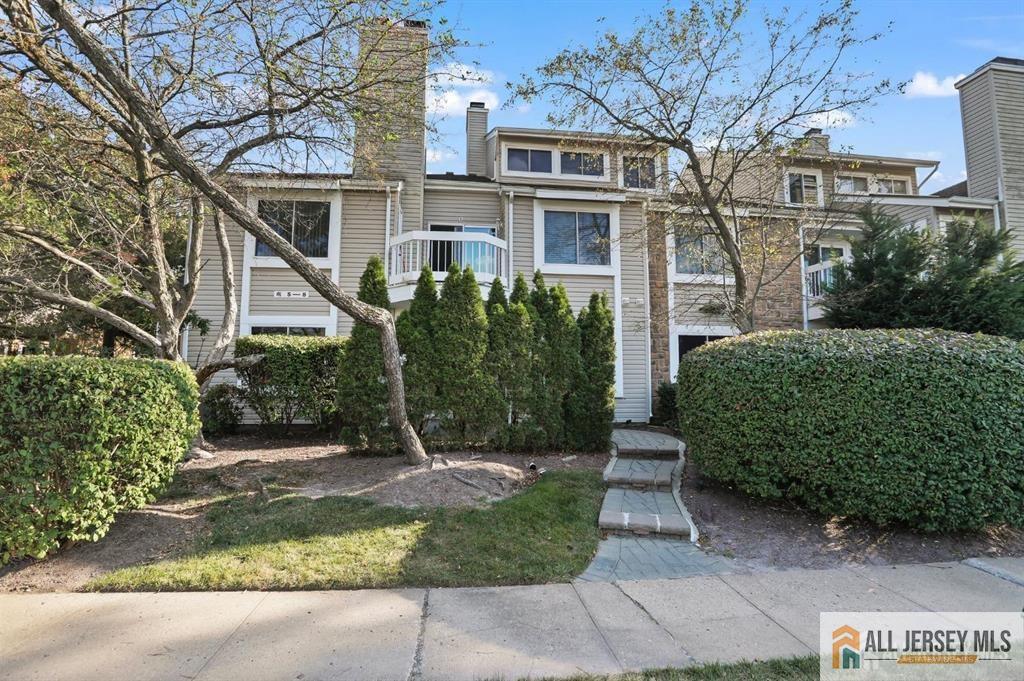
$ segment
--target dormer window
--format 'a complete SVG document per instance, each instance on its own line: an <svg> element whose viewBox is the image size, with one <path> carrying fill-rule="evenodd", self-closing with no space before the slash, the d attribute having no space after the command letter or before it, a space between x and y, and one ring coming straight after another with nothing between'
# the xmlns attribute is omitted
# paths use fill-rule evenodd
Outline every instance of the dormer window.
<svg viewBox="0 0 1024 681"><path fill-rule="evenodd" d="M637 189L654 189L656 185L656 168L655 157L623 157L623 183L625 187Z"/></svg>
<svg viewBox="0 0 1024 681"><path fill-rule="evenodd" d="M600 177L604 174L604 155L599 153L577 152L562 151L560 155L560 172L564 175L580 175Z"/></svg>
<svg viewBox="0 0 1024 681"><path fill-rule="evenodd" d="M794 171L787 174L786 191L786 202L790 204L818 206L822 204L820 193L820 175L815 172L798 172Z"/></svg>
<svg viewBox="0 0 1024 681"><path fill-rule="evenodd" d="M516 148L508 148L507 153L507 166L509 171L539 173L552 173L552 152L548 150Z"/></svg>
<svg viewBox="0 0 1024 681"><path fill-rule="evenodd" d="M904 195L908 194L908 184L907 180L890 178L879 178L877 181L877 191L881 194L899 194Z"/></svg>

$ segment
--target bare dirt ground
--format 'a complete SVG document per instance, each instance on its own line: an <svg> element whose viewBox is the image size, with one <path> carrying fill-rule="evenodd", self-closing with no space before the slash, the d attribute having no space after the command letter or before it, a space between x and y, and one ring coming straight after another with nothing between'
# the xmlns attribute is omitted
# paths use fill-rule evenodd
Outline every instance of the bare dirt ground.
<svg viewBox="0 0 1024 681"><path fill-rule="evenodd" d="M922 533L900 528L879 528L862 522L813 514L785 502L770 502L754 499L701 476L692 463L687 463L682 488L682 498L701 532L701 546L712 552L736 558L754 568L827 568L853 564L886 565L960 560L971 557L1024 555L1024 530L1001 526L974 533Z"/></svg>
<svg viewBox="0 0 1024 681"><path fill-rule="evenodd" d="M315 498L334 495L364 496L383 504L402 506L482 506L512 495L536 480L539 471L572 468L601 469L607 462L607 456L516 455L481 452L450 452L434 455L429 463L410 468L400 456L360 456L328 439L301 435L286 439L244 435L213 441L217 455L212 459L187 461L162 497L145 508L121 514L101 541L67 546L42 561L24 560L0 569L0 591L72 591L80 588L92 578L116 569L185 555L197 537L206 530L206 514L214 503L230 494L294 493Z"/></svg>

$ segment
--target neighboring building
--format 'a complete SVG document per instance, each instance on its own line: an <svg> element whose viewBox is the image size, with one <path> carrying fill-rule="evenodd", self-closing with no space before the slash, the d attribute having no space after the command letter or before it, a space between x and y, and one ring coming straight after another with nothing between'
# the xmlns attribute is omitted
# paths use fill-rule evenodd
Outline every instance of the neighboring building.
<svg viewBox="0 0 1024 681"><path fill-rule="evenodd" d="M422 265L429 264L440 281L453 260L473 267L485 297L494 277L509 285L516 272L542 271L549 286L562 281L575 311L585 305L592 291L606 291L615 316L617 421L646 421L650 417L652 393L658 382L673 376L680 354L710 339L736 333L727 316L698 302L729 279L700 254L714 246L694 238L652 237L647 222L657 220L668 193L659 178L665 177L668 155L616 144L600 133L488 127L488 110L480 103L470 103L466 118L466 174L425 174L424 92L404 95L403 104L411 113L396 142L372 164L356 163L352 174L251 174L234 177L244 200L344 289L354 294L368 258L376 253L385 260L390 296L397 311L407 307ZM830 153L827 136L812 130L805 153L790 160L776 197L783 212L833 205L836 196L851 207L869 199L886 205L910 221L937 225L958 211L993 210L994 197L918 196L916 170L938 165L933 161ZM239 301L238 336L260 333L347 335L353 325L262 244L229 222ZM833 221L805 259L795 258L759 303L758 318L766 328L800 328L814 324L818 314L813 302L835 261L849 255L849 242L857 233L857 220L849 213ZM194 311L211 322L209 338L215 337L223 311L220 277L207 275L201 281ZM209 272L219 269L214 231L207 228L203 250ZM194 364L208 349L200 336L185 334L186 356ZM410 25L398 28L395 39L425 41L425 26ZM425 60L407 67L426 70Z"/></svg>

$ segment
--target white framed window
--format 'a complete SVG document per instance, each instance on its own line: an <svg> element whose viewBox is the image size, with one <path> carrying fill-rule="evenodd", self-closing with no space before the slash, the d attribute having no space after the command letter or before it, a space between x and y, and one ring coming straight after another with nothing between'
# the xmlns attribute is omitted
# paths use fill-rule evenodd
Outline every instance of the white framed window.
<svg viewBox="0 0 1024 681"><path fill-rule="evenodd" d="M543 226L544 254L544 262L548 264L561 264L610 266L611 247L610 234L610 213L600 212L557 210L545 210Z"/></svg>
<svg viewBox="0 0 1024 681"><path fill-rule="evenodd" d="M329 249L331 202L287 199L259 199L257 203L257 212L260 218L278 234L308 258L327 258ZM255 245L255 257L276 256L270 247L257 239Z"/></svg>
<svg viewBox="0 0 1024 681"><path fill-rule="evenodd" d="M616 275L618 266L619 205L610 203L545 200L537 199L534 203L534 254L535 266L545 273L561 274Z"/></svg>
<svg viewBox="0 0 1024 681"><path fill-rule="evenodd" d="M850 194L867 194L870 190L869 177L865 175L837 174L835 180L835 190L837 193Z"/></svg>
<svg viewBox="0 0 1024 681"><path fill-rule="evenodd" d="M251 326L250 335L278 335L301 336L317 336L322 337L326 335L326 327L308 326L280 326Z"/></svg>
<svg viewBox="0 0 1024 681"><path fill-rule="evenodd" d="M513 177L549 177L570 179L587 182L609 182L609 154L604 151L589 149L566 149L557 145L536 143L524 144L502 144L501 162L503 175Z"/></svg>
<svg viewBox="0 0 1024 681"><path fill-rule="evenodd" d="M621 182L623 187L632 189L653 190L657 188L657 159L652 156L635 156L625 155L620 158L622 163Z"/></svg>
<svg viewBox="0 0 1024 681"><path fill-rule="evenodd" d="M507 168L509 172L538 173L552 173L553 166L552 159L552 151L548 149L534 149L514 147L508 147L507 152Z"/></svg>
<svg viewBox="0 0 1024 681"><path fill-rule="evenodd" d="M666 248L669 264L669 280L674 283L695 284L699 283L726 284L734 283L735 279L729 272L725 255L718 237L710 233L694 233L683 229L674 233L670 232L666 238Z"/></svg>
<svg viewBox="0 0 1024 681"><path fill-rule="evenodd" d="M885 177L876 179L876 192L880 194L888 194L905 195L909 194L909 184L908 179Z"/></svg>
<svg viewBox="0 0 1024 681"><path fill-rule="evenodd" d="M723 325L682 324L684 325L673 325L670 330L670 372L672 383L676 380L680 358L687 353L709 342L737 335L738 331L735 327Z"/></svg>
<svg viewBox="0 0 1024 681"><path fill-rule="evenodd" d="M818 169L805 169L791 168L786 172L784 188L786 203L794 205L817 206L824 206L824 201L822 182L822 172Z"/></svg>

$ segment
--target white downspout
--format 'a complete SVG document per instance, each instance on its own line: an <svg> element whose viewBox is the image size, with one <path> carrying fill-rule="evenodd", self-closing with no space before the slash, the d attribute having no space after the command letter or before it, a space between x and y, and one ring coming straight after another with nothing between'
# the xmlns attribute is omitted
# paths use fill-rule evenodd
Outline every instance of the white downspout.
<svg viewBox="0 0 1024 681"><path fill-rule="evenodd" d="M392 276L390 247L391 243L392 215L392 202L391 187L387 185L386 190L385 236L384 245L384 263L387 280L389 284Z"/></svg>
<svg viewBox="0 0 1024 681"><path fill-rule="evenodd" d="M397 214L397 234L402 234L404 231L404 218L401 201L401 193L404 185L404 181L400 180L397 185L396 190Z"/></svg>
<svg viewBox="0 0 1024 681"><path fill-rule="evenodd" d="M514 213L514 205L515 191L508 191L507 223L506 227L507 257L506 287L511 293L511 288L513 277L513 235Z"/></svg>
<svg viewBox="0 0 1024 681"><path fill-rule="evenodd" d="M808 304L807 279L806 277L804 228L802 224L799 228L799 239L800 253L799 257L800 267L801 293L802 327L805 332L809 327L809 323L808 319L809 315Z"/></svg>

